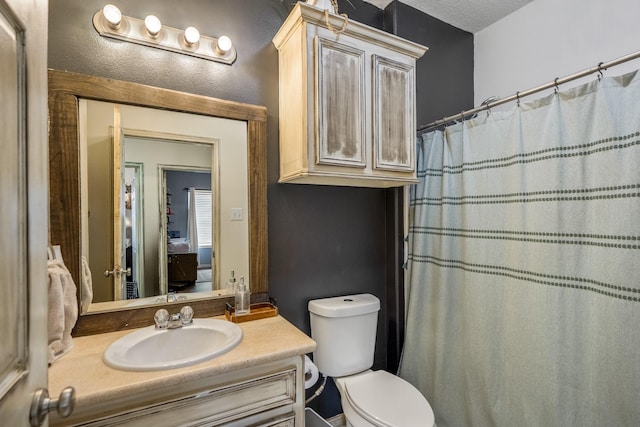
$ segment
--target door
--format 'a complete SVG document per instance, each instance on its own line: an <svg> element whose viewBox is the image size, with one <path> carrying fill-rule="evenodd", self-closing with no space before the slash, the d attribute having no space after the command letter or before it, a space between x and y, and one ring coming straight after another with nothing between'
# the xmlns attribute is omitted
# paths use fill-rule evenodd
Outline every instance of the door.
<svg viewBox="0 0 640 427"><path fill-rule="evenodd" d="M127 271L126 264L126 239L125 234L126 230L125 219L125 180L124 176L125 170L124 166L123 137L121 122L120 105L114 105L114 120L112 142L112 170L113 200L112 204L113 208L112 226L113 240L113 268L110 272L113 278L114 300L122 300L126 299L126 290L125 288Z"/></svg>
<svg viewBox="0 0 640 427"><path fill-rule="evenodd" d="M80 127L82 152L85 157L82 163L86 170L82 175L88 185L83 186L82 195L87 202L86 211L81 215L86 224L89 238L83 248L83 255L88 258L90 270L98 273L93 275L93 302L116 301L125 299L126 270L125 210L124 149L121 122L120 106L108 103L79 99L79 122L84 125ZM96 133L95 128L108 129L108 133ZM106 157L111 161L105 162Z"/></svg>
<svg viewBox="0 0 640 427"><path fill-rule="evenodd" d="M29 412L33 395L37 388L47 387L47 253L48 217L47 112L47 26L48 4L46 0L0 0L0 92L2 99L0 107L0 230L3 242L0 246L0 336L2 340L0 347L0 424L7 426L29 426Z"/></svg>

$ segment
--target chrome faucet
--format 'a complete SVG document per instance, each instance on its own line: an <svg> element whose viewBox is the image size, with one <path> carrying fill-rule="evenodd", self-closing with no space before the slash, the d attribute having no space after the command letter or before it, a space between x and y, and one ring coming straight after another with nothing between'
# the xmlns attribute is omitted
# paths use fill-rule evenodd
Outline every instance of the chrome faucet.
<svg viewBox="0 0 640 427"><path fill-rule="evenodd" d="M177 301L176 295L175 291L168 291L167 295L166 296L166 302L173 302Z"/></svg>
<svg viewBox="0 0 640 427"><path fill-rule="evenodd" d="M155 325L156 329L173 329L180 328L184 326L190 326L193 322L193 309L189 306L183 306L179 313L170 314L166 309L161 309L157 310L154 316Z"/></svg>
<svg viewBox="0 0 640 427"><path fill-rule="evenodd" d="M189 298L187 296L183 294L179 295L174 291L168 291L167 295L166 296L166 301L167 303L186 300Z"/></svg>

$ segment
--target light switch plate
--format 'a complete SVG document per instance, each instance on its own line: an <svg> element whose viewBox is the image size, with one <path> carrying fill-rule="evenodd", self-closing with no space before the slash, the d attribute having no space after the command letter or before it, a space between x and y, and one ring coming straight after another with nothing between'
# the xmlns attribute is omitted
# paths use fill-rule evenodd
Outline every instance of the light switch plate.
<svg viewBox="0 0 640 427"><path fill-rule="evenodd" d="M231 220L234 221L241 221L244 219L243 210L242 208L231 208Z"/></svg>

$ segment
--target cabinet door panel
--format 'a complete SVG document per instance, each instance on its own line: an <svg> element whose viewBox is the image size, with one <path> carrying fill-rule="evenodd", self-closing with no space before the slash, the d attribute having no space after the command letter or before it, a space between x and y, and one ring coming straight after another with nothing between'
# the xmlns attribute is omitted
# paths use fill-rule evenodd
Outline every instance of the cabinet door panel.
<svg viewBox="0 0 640 427"><path fill-rule="evenodd" d="M365 104L364 51L316 37L316 71L318 75L316 82L316 96L318 120L316 122L316 163L321 164L329 164L365 168Z"/></svg>
<svg viewBox="0 0 640 427"><path fill-rule="evenodd" d="M404 171L413 171L415 167L414 163L415 128L414 71L412 66L387 59L373 54L374 103L373 107L374 119L374 168Z"/></svg>

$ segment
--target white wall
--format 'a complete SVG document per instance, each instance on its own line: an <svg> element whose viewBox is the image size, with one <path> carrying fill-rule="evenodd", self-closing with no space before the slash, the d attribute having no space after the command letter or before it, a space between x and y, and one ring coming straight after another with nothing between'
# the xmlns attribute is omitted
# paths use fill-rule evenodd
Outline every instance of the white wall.
<svg viewBox="0 0 640 427"><path fill-rule="evenodd" d="M640 0L534 0L533 2L483 30L475 34L474 71L475 105L494 95L502 98L549 82L595 66L600 62L606 62L640 50ZM640 68L640 60L636 59L605 71L605 75L614 76ZM534 99L542 94L538 94L527 99ZM585 79L571 83L579 84ZM508 109L514 104L507 104Z"/></svg>

